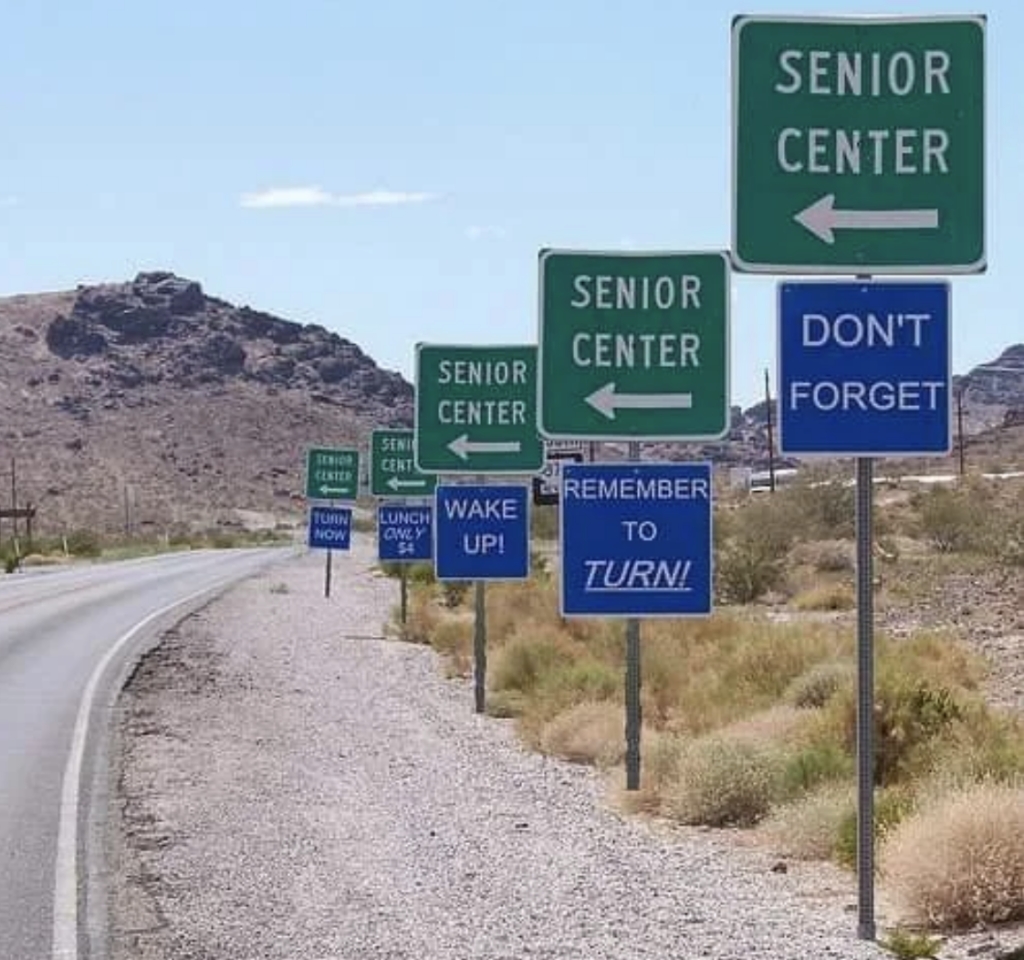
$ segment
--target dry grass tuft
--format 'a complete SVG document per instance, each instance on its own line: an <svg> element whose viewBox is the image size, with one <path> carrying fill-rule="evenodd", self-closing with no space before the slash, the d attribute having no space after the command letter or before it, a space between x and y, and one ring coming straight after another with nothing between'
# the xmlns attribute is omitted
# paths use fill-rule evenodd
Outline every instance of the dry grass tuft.
<svg viewBox="0 0 1024 960"><path fill-rule="evenodd" d="M797 610L803 612L836 611L845 611L853 608L855 604L855 597L852 587L844 583L832 583L828 584L820 584L798 594L792 601L792 606Z"/></svg>
<svg viewBox="0 0 1024 960"><path fill-rule="evenodd" d="M907 912L909 920L945 930L964 929L980 924L1000 923L1024 919L1024 785L984 784L966 788L940 799L898 825L883 848L881 863L884 876L895 898Z"/></svg>
<svg viewBox="0 0 1024 960"><path fill-rule="evenodd" d="M604 769L621 762L625 754L624 723L624 711L622 705L608 701L586 701L578 704L559 714L545 725L540 734L540 745L543 752L574 762L592 764Z"/></svg>
<svg viewBox="0 0 1024 960"><path fill-rule="evenodd" d="M833 856L841 825L856 810L854 788L848 784L828 783L794 802L777 808L759 829L783 855L806 860L828 860Z"/></svg>

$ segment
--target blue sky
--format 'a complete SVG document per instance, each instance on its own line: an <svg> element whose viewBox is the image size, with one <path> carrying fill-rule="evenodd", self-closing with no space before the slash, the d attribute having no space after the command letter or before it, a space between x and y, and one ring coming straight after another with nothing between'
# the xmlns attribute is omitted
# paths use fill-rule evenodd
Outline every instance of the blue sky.
<svg viewBox="0 0 1024 960"><path fill-rule="evenodd" d="M944 2L786 5L749 2L735 8L709 0L277 0L183 0L162 4L131 0L4 0L0 104L6 148L0 155L0 294L35 292L133 276L140 269L167 269L201 280L209 293L305 322L317 322L356 342L382 365L412 377L413 343L527 343L536 340L537 250L542 247L725 250L730 232L730 21L734 13L987 13L988 273L953 279L953 370L963 372L1024 338L1024 313L1019 302L1024 203L1021 38L1024 34L1024 3L999 0L978 11ZM748 405L761 397L763 370L774 365L776 277L734 276L732 401Z"/></svg>

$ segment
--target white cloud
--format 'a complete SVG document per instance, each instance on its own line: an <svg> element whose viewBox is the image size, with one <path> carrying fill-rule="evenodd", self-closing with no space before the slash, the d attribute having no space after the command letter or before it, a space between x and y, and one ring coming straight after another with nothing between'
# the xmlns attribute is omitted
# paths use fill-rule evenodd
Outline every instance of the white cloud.
<svg viewBox="0 0 1024 960"><path fill-rule="evenodd" d="M348 207L375 206L392 206L423 203L435 199L436 195L431 193L378 190L354 194L333 194L317 186L273 188L262 191L243 194L240 201L242 208L277 208L327 206Z"/></svg>
<svg viewBox="0 0 1024 960"><path fill-rule="evenodd" d="M486 239L499 239L505 237L506 233L504 229L496 226L484 226L474 225L466 228L465 235L469 240L476 241Z"/></svg>

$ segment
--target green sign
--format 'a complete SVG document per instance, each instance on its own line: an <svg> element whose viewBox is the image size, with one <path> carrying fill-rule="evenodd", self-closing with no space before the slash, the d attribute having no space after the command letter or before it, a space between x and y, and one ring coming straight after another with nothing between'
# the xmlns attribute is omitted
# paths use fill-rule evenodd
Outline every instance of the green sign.
<svg viewBox="0 0 1024 960"><path fill-rule="evenodd" d="M540 254L540 430L546 437L572 439L637 440L718 439L727 433L730 421L728 375L729 337L729 265L725 253L612 253L546 250Z"/></svg>
<svg viewBox="0 0 1024 960"><path fill-rule="evenodd" d="M383 430L374 430L371 435L371 494L380 497L428 497L434 494L437 476L421 474L416 468L414 457L414 431L397 429Z"/></svg>
<svg viewBox="0 0 1024 960"><path fill-rule="evenodd" d="M306 498L312 500L356 500L358 492L358 451L353 449L334 449L312 448L307 453Z"/></svg>
<svg viewBox="0 0 1024 960"><path fill-rule="evenodd" d="M537 350L536 346L446 346L418 344L416 352L415 464L419 470L431 473L534 473L544 464L543 446L537 431L536 403Z"/></svg>
<svg viewBox="0 0 1024 960"><path fill-rule="evenodd" d="M733 22L733 262L736 270L769 273L933 274L982 272L985 268L985 160L984 18L959 16L834 18L741 16Z"/></svg>

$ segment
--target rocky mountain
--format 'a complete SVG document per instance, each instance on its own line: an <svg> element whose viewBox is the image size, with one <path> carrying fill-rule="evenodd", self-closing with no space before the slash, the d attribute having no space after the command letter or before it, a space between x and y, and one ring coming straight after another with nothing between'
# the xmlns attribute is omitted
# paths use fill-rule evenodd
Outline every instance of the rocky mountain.
<svg viewBox="0 0 1024 960"><path fill-rule="evenodd" d="M36 530L54 533L82 526L105 530L164 531L178 526L208 528L261 518L266 523L300 513L305 451L311 445L344 446L358 443L372 426L411 426L413 389L399 374L380 369L358 346L320 326L299 324L206 295L198 283L164 272L141 273L132 282L84 287L71 292L11 297L0 302L0 507L10 507L9 473L13 462L18 503L37 506Z"/></svg>
<svg viewBox="0 0 1024 960"><path fill-rule="evenodd" d="M294 521L303 515L304 456L309 446L360 446L373 426L412 426L414 388L398 374L380 369L358 346L318 325L296 323L207 295L198 283L167 272L150 272L124 283L83 286L74 291L0 298L0 509L11 506L12 466L18 506L35 505L37 532L60 533L83 527L114 532L145 533ZM1024 345L1019 344L954 381L963 401L965 433L996 460L1008 449L1002 439L1024 433ZM702 444L645 444L645 458L710 459L724 466L765 467L768 459L768 405L762 402L746 410L734 408L728 441ZM613 457L626 451L608 443L601 455ZM10 521L0 521L0 539L9 535Z"/></svg>

